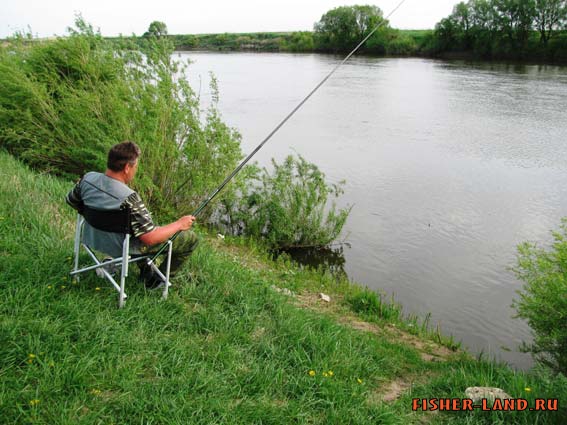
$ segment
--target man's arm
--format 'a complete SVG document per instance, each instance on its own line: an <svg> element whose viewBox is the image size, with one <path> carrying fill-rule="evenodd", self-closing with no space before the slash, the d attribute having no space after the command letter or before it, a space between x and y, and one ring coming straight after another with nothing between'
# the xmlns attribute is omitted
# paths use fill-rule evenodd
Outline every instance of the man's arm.
<svg viewBox="0 0 567 425"><path fill-rule="evenodd" d="M65 199L67 204L80 213L82 212L84 205L81 195L81 191L80 186L82 179L81 179L67 195Z"/></svg>
<svg viewBox="0 0 567 425"><path fill-rule="evenodd" d="M196 217L190 216L184 216L176 221L164 226L157 227L153 230L138 237L143 244L151 246L157 244L164 242L176 233L176 232L190 229Z"/></svg>
<svg viewBox="0 0 567 425"><path fill-rule="evenodd" d="M144 244L150 246L164 242L179 231L188 230L192 225L195 219L193 216L186 216L182 217L176 221L164 226L157 226L154 224L150 214L138 194L135 192L129 196L125 202L130 207L131 227L132 235L140 240Z"/></svg>

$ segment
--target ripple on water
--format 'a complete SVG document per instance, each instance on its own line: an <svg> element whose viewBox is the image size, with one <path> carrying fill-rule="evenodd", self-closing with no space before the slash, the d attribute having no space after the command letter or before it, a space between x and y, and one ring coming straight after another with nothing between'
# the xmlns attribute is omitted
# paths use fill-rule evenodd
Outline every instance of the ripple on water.
<svg viewBox="0 0 567 425"><path fill-rule="evenodd" d="M560 67L449 62L418 59L391 59L356 57L321 88L254 159L267 166L271 157L280 159L294 150L319 165L332 181L348 180L340 204L355 205L344 231L352 247L345 250L345 269L353 280L395 295L409 313L422 314L433 312L432 322L441 321L442 328L476 352L489 351L521 368L529 364L529 357L516 351L518 341L530 338L526 324L511 317L513 310L509 307L520 285L508 268L514 261L517 243L528 240L550 243L549 230L557 227L562 216L567 216L567 148L567 67ZM244 152L250 152L294 106L324 77L341 58L319 55L190 53L195 62L189 69L198 88L200 74L205 88L209 69L218 77L223 118L242 132Z"/></svg>

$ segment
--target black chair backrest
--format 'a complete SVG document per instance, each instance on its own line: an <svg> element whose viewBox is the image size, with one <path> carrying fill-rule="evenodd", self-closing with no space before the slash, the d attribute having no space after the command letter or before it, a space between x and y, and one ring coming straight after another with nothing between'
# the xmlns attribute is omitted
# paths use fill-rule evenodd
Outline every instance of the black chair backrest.
<svg viewBox="0 0 567 425"><path fill-rule="evenodd" d="M130 233L130 209L125 206L118 210L102 210L89 207L85 205L81 214L90 225L95 228L102 231L115 233L128 234Z"/></svg>

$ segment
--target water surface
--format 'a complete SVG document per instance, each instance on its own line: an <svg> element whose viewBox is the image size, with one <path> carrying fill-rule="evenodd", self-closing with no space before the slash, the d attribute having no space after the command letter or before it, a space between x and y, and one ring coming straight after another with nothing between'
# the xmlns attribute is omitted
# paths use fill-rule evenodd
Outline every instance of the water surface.
<svg viewBox="0 0 567 425"><path fill-rule="evenodd" d="M512 301L521 285L509 270L515 261L516 245L525 240L548 243L562 216L567 216L567 67L486 64L471 64L420 59L394 59L355 57L335 74L273 138L256 157L261 165L268 165L272 156L279 160L294 152L317 164L332 182L347 181L340 205L355 205L342 235L351 245L344 249L344 267L350 278L371 288L395 295L407 312L423 316L431 311L433 323L439 322L444 333L453 335L474 352L489 354L523 369L531 364L529 356L516 350L521 341L531 339L528 325L513 317ZM340 57L321 55L189 52L175 55L193 60L188 77L206 105L210 94L208 88L209 70L215 73L220 87L220 109L225 120L243 134L243 151L248 153L267 136L276 124L340 61Z"/></svg>

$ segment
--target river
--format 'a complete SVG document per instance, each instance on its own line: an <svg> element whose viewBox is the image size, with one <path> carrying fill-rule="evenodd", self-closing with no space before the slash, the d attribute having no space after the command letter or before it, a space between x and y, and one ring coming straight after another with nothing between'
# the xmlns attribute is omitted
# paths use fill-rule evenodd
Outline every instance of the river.
<svg viewBox="0 0 567 425"><path fill-rule="evenodd" d="M347 181L338 205L355 205L342 234L351 247L344 248L345 270L352 280L395 297L407 313L423 316L430 312L433 325L439 323L443 334L452 335L473 353L483 353L523 370L531 365L531 357L518 351L519 344L532 338L527 324L513 316L512 302L521 286L509 268L515 264L517 244L531 240L544 246L552 241L550 230L558 228L561 218L567 215L567 67L453 62L411 58L353 57L300 110L255 157L261 165L268 165L272 157L280 160L290 153L298 153L317 164L331 182ZM220 91L219 108L226 122L241 131L243 151L248 154L342 58L330 55L300 54L177 52L175 58L192 60L187 76L206 107L209 101L209 71L215 73Z"/></svg>

